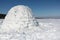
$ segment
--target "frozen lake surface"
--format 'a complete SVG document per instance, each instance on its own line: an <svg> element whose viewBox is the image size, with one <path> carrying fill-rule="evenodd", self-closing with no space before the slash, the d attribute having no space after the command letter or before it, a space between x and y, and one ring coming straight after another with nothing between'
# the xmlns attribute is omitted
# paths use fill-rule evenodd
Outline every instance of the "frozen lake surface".
<svg viewBox="0 0 60 40"><path fill-rule="evenodd" d="M33 35L33 33L31 32L30 33L32 33L32 38L33 38L33 36L37 36L38 37L38 39L36 39L36 37L34 37L34 39L31 39L28 35L24 35L24 33L13 34L14 36L11 35L11 34L8 33L8 34L6 34L4 33L4 35L3 34L0 34L0 40L17 40L19 37L22 38L20 40L29 40L29 37L31 40L60 40L60 19L37 19L38 22L39 22L40 25L40 27L42 30L37 33L34 33L34 34L37 34L37 35ZM0 19L0 26L2 24L3 21L3 19ZM24 36L26 36L27 39L25 39L25 37ZM12 39L14 37L14 39ZM28 34L31 35L31 34ZM19 35L21 35L19 36ZM1 38L3 38L1 39ZM38 30L38 29L37 29ZM23 35L23 36L22 36Z"/></svg>

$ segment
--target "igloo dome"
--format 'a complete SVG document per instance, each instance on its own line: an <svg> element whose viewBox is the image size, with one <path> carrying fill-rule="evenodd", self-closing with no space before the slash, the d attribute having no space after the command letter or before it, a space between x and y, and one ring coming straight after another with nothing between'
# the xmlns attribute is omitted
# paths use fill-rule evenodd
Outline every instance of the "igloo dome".
<svg viewBox="0 0 60 40"><path fill-rule="evenodd" d="M31 28L32 27L39 26L38 22L36 20L32 15L32 12L30 8L26 6L22 5L18 5L13 7L8 11L8 13L5 18L2 24L1 28L3 31L4 32L5 32L18 31L22 29L27 27Z"/></svg>

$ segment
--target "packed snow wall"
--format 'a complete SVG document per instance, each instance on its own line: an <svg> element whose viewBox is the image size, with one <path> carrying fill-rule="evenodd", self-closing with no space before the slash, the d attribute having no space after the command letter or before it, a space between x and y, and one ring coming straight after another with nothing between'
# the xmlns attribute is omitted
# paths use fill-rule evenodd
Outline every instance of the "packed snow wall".
<svg viewBox="0 0 60 40"><path fill-rule="evenodd" d="M3 22L1 28L3 31L4 32L5 32L18 31L26 27L30 27L39 26L38 22L36 20L32 15L32 12L30 8L26 6L22 5L17 5L19 6L15 6L11 8L8 12L8 13Z"/></svg>

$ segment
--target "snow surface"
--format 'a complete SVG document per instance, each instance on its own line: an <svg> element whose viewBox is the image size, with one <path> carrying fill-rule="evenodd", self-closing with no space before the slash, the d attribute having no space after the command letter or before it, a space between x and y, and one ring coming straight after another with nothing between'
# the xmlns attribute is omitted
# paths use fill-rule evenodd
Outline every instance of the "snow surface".
<svg viewBox="0 0 60 40"><path fill-rule="evenodd" d="M38 22L38 21L41 27L43 27L45 31L40 32L40 37L39 38L40 38L40 40L52 40L52 38L53 36L50 39L49 38L47 39L47 36L53 35L56 36L55 40L60 40L60 25L59 25L60 24L60 19L37 19ZM20 37L22 38L21 36L19 36L19 33L15 34L12 35L12 34L6 34L5 32L3 37L3 33L2 34L0 34L0 39L4 37L4 39L3 40L7 39L7 38L9 39L9 37L11 37L10 40L11 40L11 38L16 37L16 38L20 38ZM46 28L49 28L49 27L56 27L57 28L57 31L55 30L54 31L56 31L55 33L57 34L54 35L54 32L50 32L50 31L53 31L51 30L49 31L48 33L46 33L47 30L45 30ZM2 20L0 19L0 21L1 21L0 26L2 24L2 21L3 19ZM20 34L23 35L23 33ZM13 35L16 35L16 36L13 36ZM14 40L17 40L17 39L14 39ZM39 33L37 35L39 35ZM43 38L45 36L45 38ZM17 36L18 36L18 37Z"/></svg>
<svg viewBox="0 0 60 40"><path fill-rule="evenodd" d="M10 9L10 10L5 18L5 21L4 19L3 24L1 20L2 26L0 28L0 40L60 40L60 24L59 26L60 22L60 19L37 19L37 20L33 17L31 13L32 13L30 8L26 6L21 5L17 5L19 6L16 6Z"/></svg>

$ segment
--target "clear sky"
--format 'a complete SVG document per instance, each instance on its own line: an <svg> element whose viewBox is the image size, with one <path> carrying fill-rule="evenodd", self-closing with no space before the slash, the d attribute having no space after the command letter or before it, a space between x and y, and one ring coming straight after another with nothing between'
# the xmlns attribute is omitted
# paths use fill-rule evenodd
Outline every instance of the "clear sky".
<svg viewBox="0 0 60 40"><path fill-rule="evenodd" d="M60 16L60 0L0 0L0 12L4 14L7 14L8 10L12 7L18 5L26 5L30 7L32 9L34 17L35 16L43 16L41 17L46 16Z"/></svg>

